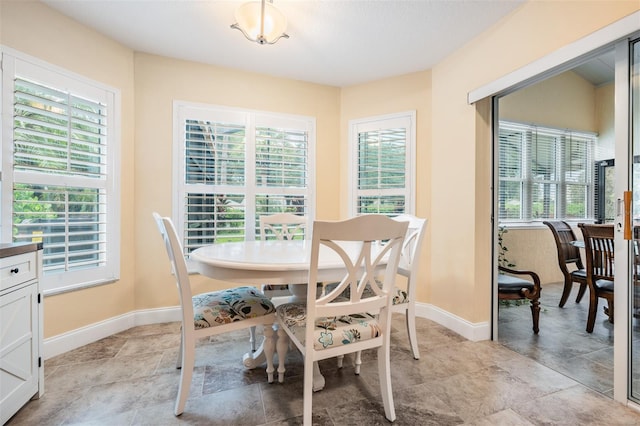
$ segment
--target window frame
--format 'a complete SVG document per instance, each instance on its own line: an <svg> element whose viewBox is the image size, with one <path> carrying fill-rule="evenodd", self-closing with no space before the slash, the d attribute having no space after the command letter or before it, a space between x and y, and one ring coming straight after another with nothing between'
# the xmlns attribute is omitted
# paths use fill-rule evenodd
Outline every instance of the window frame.
<svg viewBox="0 0 640 426"><path fill-rule="evenodd" d="M375 193L380 196L385 195L401 195L405 197L404 213L415 215L416 161L416 110L408 111L349 120L349 133L348 138L349 144L348 169L348 212L351 217L358 215L358 197L362 194ZM359 144L358 135L366 131L392 129L393 128L402 128L406 129L405 170L405 188L398 188L367 190L358 189L359 157Z"/></svg>
<svg viewBox="0 0 640 426"><path fill-rule="evenodd" d="M181 237L181 243L185 246L185 218L186 212L185 195L195 192L188 189L188 185L185 181L186 167L184 159L185 151L185 128L186 120L195 120L219 122L224 119L234 123L243 123L245 127L245 163L244 185L239 186L199 184L200 189L211 194L222 193L244 194L245 204L244 236L246 241L259 239L259 232L256 227L257 223L246 218L256 218L256 194L270 193L276 195L304 195L307 199L305 207L310 224L315 219L316 195L316 121L314 117L254 110L241 108L176 100L173 104L173 198L172 216L178 233ZM294 124L300 125L300 130L306 130L308 135L307 146L307 185L304 189L296 188L260 186L256 185L256 127L260 126L290 128ZM212 189L206 187L217 187Z"/></svg>
<svg viewBox="0 0 640 426"><path fill-rule="evenodd" d="M569 129L560 129L545 125L523 123L507 120L500 120L498 124L498 153L501 149L501 137L500 132L505 128L525 134L535 134L540 133L545 137L557 138L556 146L553 151L556 179L537 179L532 176L531 153L535 138L530 136L522 138L520 145L520 178L502 177L502 160L498 166L498 219L501 225L512 227L519 227L542 226L542 222L548 220L562 220L570 223L594 220L594 201L595 187L594 176L595 158L598 140L596 133ZM566 147L566 140L572 137L590 139L589 144L586 150L584 161L586 181L581 183L568 181L566 177L567 167L563 156L567 154ZM553 217L533 218L533 187L537 184L555 185L555 201ZM519 182L521 195L520 213L518 218L506 218L501 216L502 182ZM585 193L585 213L583 218L566 216L567 200L567 189L571 187L584 187Z"/></svg>
<svg viewBox="0 0 640 426"><path fill-rule="evenodd" d="M43 294L47 296L114 282L120 279L120 177L119 164L121 144L121 92L115 88L9 48L2 46L0 52L2 59L2 82L0 110L2 117L2 146L0 152L0 242L13 242L14 183L22 182L37 185L51 185L70 188L104 189L105 206L102 212L106 218L104 226L104 238L96 243L105 245L103 266L47 271L46 267L40 281ZM42 85L50 86L54 89L93 101L104 102L107 120L105 135L106 160L103 166L104 177L94 180L71 176L67 178L65 174L40 174L36 172L14 171L14 79L17 77L38 81ZM64 236L69 236L68 228Z"/></svg>

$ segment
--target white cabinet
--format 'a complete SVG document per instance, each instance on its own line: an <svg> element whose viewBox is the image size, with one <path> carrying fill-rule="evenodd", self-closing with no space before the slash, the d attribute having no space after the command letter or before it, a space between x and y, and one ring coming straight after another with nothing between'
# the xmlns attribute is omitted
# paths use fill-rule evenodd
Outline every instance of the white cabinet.
<svg viewBox="0 0 640 426"><path fill-rule="evenodd" d="M40 397L44 391L43 368L41 355L42 347L42 303L39 284L42 268L42 244L0 244L0 424L4 424L26 403L31 399Z"/></svg>

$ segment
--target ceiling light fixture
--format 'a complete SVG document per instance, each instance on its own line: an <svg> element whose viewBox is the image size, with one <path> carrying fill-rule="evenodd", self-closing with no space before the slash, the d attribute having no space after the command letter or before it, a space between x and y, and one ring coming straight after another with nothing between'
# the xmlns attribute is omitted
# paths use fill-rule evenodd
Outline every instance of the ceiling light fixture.
<svg viewBox="0 0 640 426"><path fill-rule="evenodd" d="M262 45L267 44L274 44L281 38L290 38L285 32L287 24L286 18L272 3L273 0L263 0L245 3L237 9L235 14L236 22L230 27L240 30L248 40L256 42Z"/></svg>

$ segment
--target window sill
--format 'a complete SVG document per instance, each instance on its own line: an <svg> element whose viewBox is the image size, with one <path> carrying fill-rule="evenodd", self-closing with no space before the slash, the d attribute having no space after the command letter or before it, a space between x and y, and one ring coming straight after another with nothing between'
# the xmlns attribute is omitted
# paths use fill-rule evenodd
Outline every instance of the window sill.
<svg viewBox="0 0 640 426"><path fill-rule="evenodd" d="M547 220L547 219L539 221L519 222L499 222L499 226L508 229L549 229L543 222ZM579 223L588 223L590 224L595 223L595 219L570 219L572 220L564 219L549 219L549 221L558 221L562 220L566 222L573 228L577 228Z"/></svg>
<svg viewBox="0 0 640 426"><path fill-rule="evenodd" d="M61 287L43 291L43 296L45 297L57 295L90 288L104 285L111 284L119 280L117 278L101 280L89 283L81 283L64 287Z"/></svg>

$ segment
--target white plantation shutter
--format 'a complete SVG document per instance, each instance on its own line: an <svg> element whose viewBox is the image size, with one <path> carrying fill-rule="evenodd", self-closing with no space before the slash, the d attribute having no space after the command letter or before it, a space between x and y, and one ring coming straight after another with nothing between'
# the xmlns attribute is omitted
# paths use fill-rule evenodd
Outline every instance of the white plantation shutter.
<svg viewBox="0 0 640 426"><path fill-rule="evenodd" d="M185 129L186 141L186 184L195 184L238 185L244 185L245 153L245 145L244 126L240 124L191 120L187 120Z"/></svg>
<svg viewBox="0 0 640 426"><path fill-rule="evenodd" d="M566 204L564 208L565 212L565 218L573 218L580 219L588 217L593 210L590 205L592 200L595 186L593 181L594 171L593 169L594 165L593 151L595 146L594 136L571 132L564 137L564 162L565 166L564 171L564 188Z"/></svg>
<svg viewBox="0 0 640 426"><path fill-rule="evenodd" d="M117 149L117 138L114 134L116 93L95 83L85 81L43 64L37 64L3 54L5 78L11 78L13 127L10 141L11 147L3 146L4 159L12 158L11 163L3 162L3 169L11 172L3 174L3 192L11 192L12 203L1 208L11 210L8 216L12 217L11 231L2 235L11 235L14 242L43 242L43 284L45 293L49 294L116 280L119 273L118 203L114 200L119 177L114 176L114 156ZM3 220L3 231L9 227Z"/></svg>
<svg viewBox="0 0 640 426"><path fill-rule="evenodd" d="M593 153L597 137L591 134L501 121L499 131L499 192L498 201L499 217L501 221L531 221L551 219L587 219L592 215L593 181Z"/></svg>
<svg viewBox="0 0 640 426"><path fill-rule="evenodd" d="M499 198L498 202L499 216L502 219L518 219L524 216L524 205L523 201L524 181L524 154L526 151L526 132L519 129L500 127L499 140Z"/></svg>
<svg viewBox="0 0 640 426"><path fill-rule="evenodd" d="M228 241L254 240L259 233L259 215L281 212L312 216L314 206L313 195L315 122L311 118L255 112L214 106L198 106L176 102L176 127L183 130L175 135L176 157L176 189L175 208L186 254L204 245Z"/></svg>
<svg viewBox="0 0 640 426"><path fill-rule="evenodd" d="M396 215L402 213L414 213L413 193L415 174L414 168L415 160L415 111L395 115L376 117L360 120L351 120L350 125L350 163L352 170L350 174L350 210L352 215L371 214L379 214Z"/></svg>
<svg viewBox="0 0 640 426"><path fill-rule="evenodd" d="M313 146L311 142L313 137L313 122L304 122L292 117L270 114L257 114L255 118L255 179L256 187L254 196L255 204L255 216L253 226L255 235L259 235L259 216L283 212L288 212L300 215L309 215L313 209L312 204L313 200L310 196L310 191L315 173L311 172L314 166Z"/></svg>
<svg viewBox="0 0 640 426"><path fill-rule="evenodd" d="M536 130L526 133L529 138L528 149L529 147L528 160L530 178L527 182L527 188L530 202L527 205L530 211L525 210L532 219L544 219L555 218L557 205L558 188L560 181L559 171L562 167L559 161L560 142L558 135L546 133Z"/></svg>
<svg viewBox="0 0 640 426"><path fill-rule="evenodd" d="M303 188L307 187L308 173L307 159L308 155L308 132L292 129L257 127L256 132L256 185L263 187L296 188Z"/></svg>

